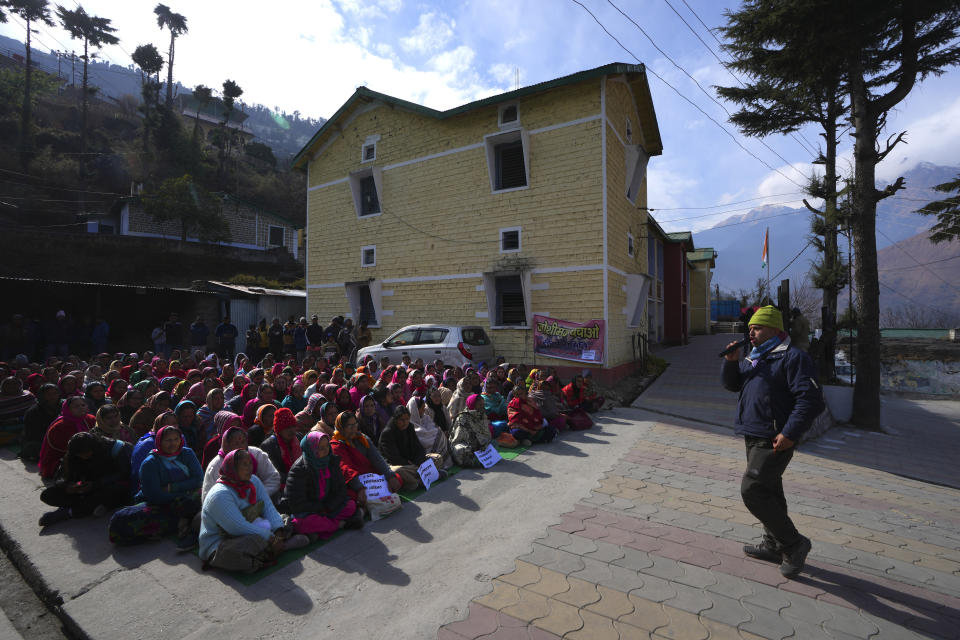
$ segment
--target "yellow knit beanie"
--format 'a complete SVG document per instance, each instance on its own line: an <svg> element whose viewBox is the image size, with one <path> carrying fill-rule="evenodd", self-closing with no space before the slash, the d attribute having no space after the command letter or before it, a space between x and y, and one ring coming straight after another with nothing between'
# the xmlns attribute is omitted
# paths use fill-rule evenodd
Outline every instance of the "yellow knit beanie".
<svg viewBox="0 0 960 640"><path fill-rule="evenodd" d="M783 331L783 322L781 313L775 306L769 305L758 309L749 320L748 325L757 325L771 327Z"/></svg>

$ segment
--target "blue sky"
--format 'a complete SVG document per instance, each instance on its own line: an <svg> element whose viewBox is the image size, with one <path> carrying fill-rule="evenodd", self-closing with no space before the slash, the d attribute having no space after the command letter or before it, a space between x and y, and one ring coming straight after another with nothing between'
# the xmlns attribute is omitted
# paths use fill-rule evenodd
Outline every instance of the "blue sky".
<svg viewBox="0 0 960 640"><path fill-rule="evenodd" d="M174 76L188 87L201 83L217 87L229 77L245 88L244 100L306 115L328 117L361 85L442 110L514 88L517 70L521 87L616 61L635 62L582 8L570 0L493 0L454 2L398 0L328 0L267 3L241 0L228 3L169 0L168 5L188 18L189 33L178 40ZM649 164L649 205L668 230L704 228L734 213L765 203L799 204L799 186L812 169L810 152L791 137L771 136L762 143L739 135L726 121L727 114L653 46L640 30L605 0L581 0L610 31L645 64L727 129L741 143L774 171L739 147L730 136L655 76L649 78L664 145L664 154ZM711 85L735 83L713 55L724 53L700 21L713 28L723 23L723 9L737 3L705 0L616 0L616 4L648 33L659 47L711 94ZM878 178L889 181L921 161L960 165L960 69L923 82L890 116L888 133L907 129L909 145L901 146L879 167ZM127 67L136 45L152 42L165 54L169 37L155 26L152 1L91 0L82 4L89 13L112 19L122 43L103 49L102 58ZM36 37L41 50L77 47L61 28L42 27ZM25 31L17 19L0 26L0 33L22 39ZM811 127L801 137L816 145L818 133ZM677 14L684 18L713 51L697 40Z"/></svg>

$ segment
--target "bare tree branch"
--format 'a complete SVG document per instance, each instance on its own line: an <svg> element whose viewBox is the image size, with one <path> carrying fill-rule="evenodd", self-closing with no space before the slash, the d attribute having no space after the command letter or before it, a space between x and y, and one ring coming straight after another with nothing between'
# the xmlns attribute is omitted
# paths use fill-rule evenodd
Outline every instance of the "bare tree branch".
<svg viewBox="0 0 960 640"><path fill-rule="evenodd" d="M889 185L881 191L880 189L875 191L878 201L894 195L897 191L905 189L905 179L901 176L892 184Z"/></svg>
<svg viewBox="0 0 960 640"><path fill-rule="evenodd" d="M893 149L898 144L902 142L907 145L908 143L903 139L907 132L903 131L898 135L892 134L888 138L885 144L885 148L883 151L879 151L877 155L877 163L881 162ZM891 139L895 137L896 138L891 144Z"/></svg>
<svg viewBox="0 0 960 640"><path fill-rule="evenodd" d="M803 202L806 207L813 213L822 217L826 214L822 211L817 209L810 205L806 199L803 199Z"/></svg>

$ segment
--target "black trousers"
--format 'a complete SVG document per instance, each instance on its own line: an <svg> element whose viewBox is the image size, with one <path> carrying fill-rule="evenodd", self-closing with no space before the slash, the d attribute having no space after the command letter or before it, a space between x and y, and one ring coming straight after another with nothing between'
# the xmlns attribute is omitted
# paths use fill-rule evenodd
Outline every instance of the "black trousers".
<svg viewBox="0 0 960 640"><path fill-rule="evenodd" d="M741 483L741 495L746 508L763 524L765 540L772 546L779 549L788 548L799 542L802 537L789 517L786 500L783 489L782 476L793 455L793 448L778 452L774 451L771 439L745 436L747 464Z"/></svg>
<svg viewBox="0 0 960 640"><path fill-rule="evenodd" d="M91 515L97 506L103 505L109 508L114 508L130 503L128 486L114 485L97 488L88 493L80 494L67 493L65 484L57 483L45 489L40 496L41 501L51 506L58 507L71 507L73 517L82 517Z"/></svg>

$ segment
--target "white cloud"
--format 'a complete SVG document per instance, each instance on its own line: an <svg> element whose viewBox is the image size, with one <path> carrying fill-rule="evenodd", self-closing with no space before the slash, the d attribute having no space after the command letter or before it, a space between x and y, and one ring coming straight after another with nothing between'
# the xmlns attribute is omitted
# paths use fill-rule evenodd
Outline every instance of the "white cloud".
<svg viewBox="0 0 960 640"><path fill-rule="evenodd" d="M444 75L461 74L469 71L474 60L475 56L475 52L468 46L462 45L454 49L440 53L432 57L428 62L428 66L432 69Z"/></svg>
<svg viewBox="0 0 960 640"><path fill-rule="evenodd" d="M877 166L877 179L883 181L892 181L921 162L930 162L935 164L952 165L960 164L960 101L959 97L938 112L904 124L898 122L895 128L888 127L888 135L903 130L908 131L905 139L908 144L899 144L882 163Z"/></svg>
<svg viewBox="0 0 960 640"><path fill-rule="evenodd" d="M360 18L368 19L385 17L387 14L399 12L402 6L402 0L337 0L337 4L344 12Z"/></svg>
<svg viewBox="0 0 960 640"><path fill-rule="evenodd" d="M432 53L440 50L450 42L454 36L455 21L441 13L429 12L420 15L418 24L408 36L400 39L400 45L405 51L417 53Z"/></svg>

